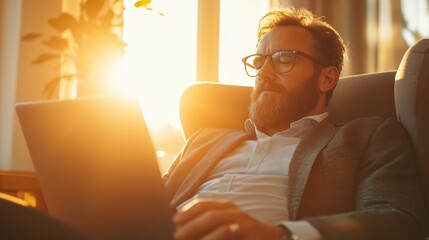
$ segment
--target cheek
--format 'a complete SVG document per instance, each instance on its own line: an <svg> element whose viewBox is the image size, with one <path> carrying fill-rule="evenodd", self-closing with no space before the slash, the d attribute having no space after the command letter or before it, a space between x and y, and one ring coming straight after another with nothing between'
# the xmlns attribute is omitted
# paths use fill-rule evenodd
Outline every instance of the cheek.
<svg viewBox="0 0 429 240"><path fill-rule="evenodd" d="M280 81L278 83L282 85L286 92L286 93L290 93L302 90L309 86L309 81L319 81L315 79L314 78L314 71L309 68L308 67L306 71L301 71L301 68L299 72L298 69L294 69L290 72L280 77ZM294 73L294 70L298 70L296 71Z"/></svg>

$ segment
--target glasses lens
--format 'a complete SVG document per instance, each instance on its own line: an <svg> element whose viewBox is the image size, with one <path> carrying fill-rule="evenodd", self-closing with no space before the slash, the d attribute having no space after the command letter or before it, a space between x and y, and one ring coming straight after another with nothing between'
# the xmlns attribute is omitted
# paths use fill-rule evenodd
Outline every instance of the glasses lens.
<svg viewBox="0 0 429 240"><path fill-rule="evenodd" d="M286 51L280 51L272 54L272 61L277 72L278 73L284 73L289 72L292 68L294 64L295 58L295 54L294 52Z"/></svg>
<svg viewBox="0 0 429 240"><path fill-rule="evenodd" d="M271 54L271 58L274 69L277 73L286 73L290 71L293 67L295 60L296 52L290 51L279 51ZM244 65L245 63L245 68L246 72L249 76L254 77L258 74L258 72L263 66L267 55L259 55L255 54L247 57L243 59Z"/></svg>

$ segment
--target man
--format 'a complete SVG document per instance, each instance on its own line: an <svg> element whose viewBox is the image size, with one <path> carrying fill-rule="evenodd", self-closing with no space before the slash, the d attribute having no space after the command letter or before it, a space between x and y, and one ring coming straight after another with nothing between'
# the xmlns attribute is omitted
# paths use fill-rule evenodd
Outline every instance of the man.
<svg viewBox="0 0 429 240"><path fill-rule="evenodd" d="M176 239L423 239L425 223L425 209L410 144L404 131L395 119L384 119L376 117L358 119L340 125L325 109L339 78L345 54L345 47L342 39L332 27L306 10L289 8L269 11L260 21L257 53L243 59L247 74L257 78L251 99L250 118L245 123L246 132L221 129L202 129L191 137L164 177L166 186L171 198L171 204L178 210L173 220L178 227L175 233Z"/></svg>

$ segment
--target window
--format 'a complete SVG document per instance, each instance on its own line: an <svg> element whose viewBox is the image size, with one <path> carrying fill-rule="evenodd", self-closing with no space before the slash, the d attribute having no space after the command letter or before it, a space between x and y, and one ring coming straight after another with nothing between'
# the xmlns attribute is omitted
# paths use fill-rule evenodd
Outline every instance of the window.
<svg viewBox="0 0 429 240"><path fill-rule="evenodd" d="M407 43L408 46L410 46L420 39L429 37L429 4L427 0L401 0L401 8L404 21L405 22L402 31L402 36Z"/></svg>
<svg viewBox="0 0 429 240"><path fill-rule="evenodd" d="M124 29L123 33L124 41L128 43L126 54L122 63L120 74L116 78L116 85L128 94L139 97L141 101L142 109L156 147L159 159L159 163L162 171L166 170L170 163L184 143L181 132L178 114L178 104L182 91L191 83L195 82L197 11L197 0L170 1L164 0L153 1L150 5L154 10L150 11L143 8L137 8L133 7L135 0L126 0L124 3L125 7L124 16ZM163 13L162 17L158 12Z"/></svg>
<svg viewBox="0 0 429 240"><path fill-rule="evenodd" d="M258 20L265 14L269 7L269 1L253 0L236 0L232 1L228 0L221 0L220 21L219 67L219 80L220 82L244 85L253 85L253 79L250 79L245 73L241 59L246 56L256 52Z"/></svg>
<svg viewBox="0 0 429 240"><path fill-rule="evenodd" d="M142 108L153 138L158 154L161 171L165 171L184 143L180 127L178 112L178 105L181 94L186 87L196 81L197 33L198 25L198 0L185 0L179 1L155 0L150 5L155 11L148 11L143 8L137 8L133 6L134 0L125 0L123 40L128 43L127 53L122 64L120 74L116 78L116 85L128 94L138 96L141 100ZM255 51L258 20L268 8L269 1L251 0L237 0L233 1L221 1L220 20L220 30L219 71L220 81L239 84L254 84L246 76L242 65L241 58ZM164 16L157 13L161 12Z"/></svg>

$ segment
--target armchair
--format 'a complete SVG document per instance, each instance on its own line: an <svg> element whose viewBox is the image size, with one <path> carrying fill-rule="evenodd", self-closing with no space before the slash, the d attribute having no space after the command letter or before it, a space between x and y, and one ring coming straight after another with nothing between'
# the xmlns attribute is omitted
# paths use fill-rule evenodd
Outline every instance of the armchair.
<svg viewBox="0 0 429 240"><path fill-rule="evenodd" d="M222 128L243 129L245 120L248 116L248 105L250 101L250 94L253 87L206 82L208 83L197 83L188 87L183 94L180 103L180 116L183 133L186 139L196 131L201 128ZM393 90L396 71L390 71L352 76L341 78L338 83L328 107L328 111L334 115L341 121L347 121L358 117L373 116L375 115L387 117L391 117L395 116L395 107Z"/></svg>
<svg viewBox="0 0 429 240"><path fill-rule="evenodd" d="M372 116L396 117L406 130L412 142L416 157L427 206L429 202L429 71L429 39L423 39L411 46L405 54L397 71L381 72L342 77L338 83L327 110L341 121L347 121L357 117ZM216 128L220 127L238 129L244 129L244 121L247 117L251 87L214 83L196 83L184 91L180 104L180 116L184 135L186 139L199 128Z"/></svg>

